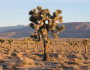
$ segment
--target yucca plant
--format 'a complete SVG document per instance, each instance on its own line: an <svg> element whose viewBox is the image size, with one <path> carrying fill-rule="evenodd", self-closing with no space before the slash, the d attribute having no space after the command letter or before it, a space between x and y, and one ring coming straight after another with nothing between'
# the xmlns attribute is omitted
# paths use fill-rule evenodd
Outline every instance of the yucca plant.
<svg viewBox="0 0 90 70"><path fill-rule="evenodd" d="M36 53L36 49L40 48L39 47L39 42L36 40L34 40L35 44L35 48L36 46L35 51Z"/></svg>
<svg viewBox="0 0 90 70"><path fill-rule="evenodd" d="M27 45L27 49L28 49L28 40L26 36L24 39L24 44L26 44Z"/></svg>
<svg viewBox="0 0 90 70"><path fill-rule="evenodd" d="M19 43L17 39L15 39L16 43L17 46Z"/></svg>
<svg viewBox="0 0 90 70"><path fill-rule="evenodd" d="M13 41L12 37L11 39L8 39L9 45L10 43L10 47L11 49L11 44Z"/></svg>
<svg viewBox="0 0 90 70"><path fill-rule="evenodd" d="M2 47L2 43L5 41L4 38L2 39L0 39L1 45Z"/></svg>
<svg viewBox="0 0 90 70"><path fill-rule="evenodd" d="M21 45L24 45L26 43L23 41L21 41Z"/></svg>
<svg viewBox="0 0 90 70"><path fill-rule="evenodd" d="M70 44L71 43L71 39L68 39L68 43Z"/></svg>
<svg viewBox="0 0 90 70"><path fill-rule="evenodd" d="M42 7L41 6L37 6L37 9L34 9L29 12L30 17L29 20L31 21L30 26L32 28L36 30L35 33L30 36L32 39L39 42L41 39L42 38L44 46L44 55L43 60L46 61L50 61L48 47L49 47L48 32L51 31L51 33L54 37L55 39L59 39L59 37L57 35L59 32L64 30L65 28L64 24L63 26L62 24L61 27L58 27L57 23L55 22L58 21L59 21L61 25L62 21L63 23L62 18L64 17L60 16L60 15L62 11L60 10L55 10L57 11L53 12L53 15L50 14L50 10L48 9L42 9ZM48 23L45 22L48 21Z"/></svg>
<svg viewBox="0 0 90 70"><path fill-rule="evenodd" d="M28 37L28 41L31 41L32 40L31 37Z"/></svg>
<svg viewBox="0 0 90 70"><path fill-rule="evenodd" d="M87 53L87 48L89 40L87 39L83 39L82 42L84 44L85 48L85 53Z"/></svg>
<svg viewBox="0 0 90 70"><path fill-rule="evenodd" d="M29 38L25 37L24 40L24 41L27 45L27 50L29 47L29 42L31 39L31 37L27 37Z"/></svg>
<svg viewBox="0 0 90 70"><path fill-rule="evenodd" d="M29 50L29 42L31 41L31 37L28 37L27 43L27 47Z"/></svg>

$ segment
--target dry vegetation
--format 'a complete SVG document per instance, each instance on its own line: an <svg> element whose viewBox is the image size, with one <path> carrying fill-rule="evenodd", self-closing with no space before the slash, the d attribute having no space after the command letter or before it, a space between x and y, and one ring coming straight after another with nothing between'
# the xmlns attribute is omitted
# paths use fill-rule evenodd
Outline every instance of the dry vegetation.
<svg viewBox="0 0 90 70"><path fill-rule="evenodd" d="M87 49L87 53L85 53L85 47L81 42L83 41L72 40L74 41L69 42L69 40L67 41L53 41L53 42L49 47L49 51L50 61L41 61L43 60L44 48L43 42L41 41L38 43L37 43L33 41L29 41L27 46L27 42L24 40L25 41L19 40L15 40L11 43L11 47L10 44L7 40L2 43L0 43L0 70L90 70L89 68L90 64L90 41L88 44Z"/></svg>

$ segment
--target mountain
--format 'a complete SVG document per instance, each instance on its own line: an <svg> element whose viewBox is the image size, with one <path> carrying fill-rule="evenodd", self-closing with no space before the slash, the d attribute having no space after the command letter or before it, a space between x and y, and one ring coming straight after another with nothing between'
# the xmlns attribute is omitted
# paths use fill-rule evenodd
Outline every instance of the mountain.
<svg viewBox="0 0 90 70"><path fill-rule="evenodd" d="M89 23L85 22L75 22L71 23L67 23L69 24L65 23L65 29L66 27L65 31L64 31L60 33L59 32L59 37L66 38L90 38L90 23L88 22Z"/></svg>
<svg viewBox="0 0 90 70"><path fill-rule="evenodd" d="M58 36L61 38L90 38L90 22L71 22L69 23L62 23L62 25L66 25L65 26L65 30L59 33ZM12 29L5 31L1 33L0 32L0 37L2 37L6 38L4 37L9 38L18 38L25 37L29 37L29 35L32 35L30 34L35 32L35 29L33 29L29 26L24 26L23 28L17 29ZM48 33L50 38L54 36L51 35L51 32ZM58 24L59 28L61 25L59 24Z"/></svg>
<svg viewBox="0 0 90 70"><path fill-rule="evenodd" d="M0 33L1 33L7 30L14 29L19 29L25 27L24 25L19 25L15 26L12 26L0 27Z"/></svg>

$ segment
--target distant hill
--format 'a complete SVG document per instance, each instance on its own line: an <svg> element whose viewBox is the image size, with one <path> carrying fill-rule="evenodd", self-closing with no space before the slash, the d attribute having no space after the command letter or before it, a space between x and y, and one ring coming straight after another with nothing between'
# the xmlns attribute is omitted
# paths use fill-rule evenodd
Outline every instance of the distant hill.
<svg viewBox="0 0 90 70"><path fill-rule="evenodd" d="M19 25L15 26L12 26L0 27L0 33L1 33L7 30L14 29L19 29L25 27L24 25Z"/></svg>
<svg viewBox="0 0 90 70"><path fill-rule="evenodd" d="M62 32L60 34L59 32L59 37L66 38L90 38L90 23L82 22L75 22L71 23L66 24L68 23L66 23L64 24L66 29Z"/></svg>
<svg viewBox="0 0 90 70"><path fill-rule="evenodd" d="M90 22L72 22L68 23L63 23L61 24L65 25L65 30L59 33L58 36L61 38L90 38ZM29 35L32 35L30 34L35 32L35 29L33 29L29 26L24 26L23 28L17 29L19 28L15 29L12 29L5 31L1 33L0 32L0 37L4 37L13 38L18 38L25 37L29 37ZM52 36L50 32L49 33L49 37L52 38ZM61 26L59 23L58 26Z"/></svg>

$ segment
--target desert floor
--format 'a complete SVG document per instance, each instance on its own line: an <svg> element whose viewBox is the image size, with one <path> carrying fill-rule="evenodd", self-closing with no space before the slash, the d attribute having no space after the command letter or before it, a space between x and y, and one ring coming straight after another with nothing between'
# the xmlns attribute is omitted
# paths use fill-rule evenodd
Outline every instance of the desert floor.
<svg viewBox="0 0 90 70"><path fill-rule="evenodd" d="M65 40L63 37L61 41L60 40L56 41L53 41L52 45L51 43L50 45L48 51L49 49L49 53L50 59L52 61L42 61L44 52L44 47L42 41L38 43L38 44L33 41L29 41L27 45L27 43L23 43L20 39L20 41L16 41L14 40L11 45L10 47L10 43L9 45L8 41L3 42L5 43L0 43L0 70L90 70L90 41L88 44L87 49L87 53L85 53L85 47L81 42L82 39L78 39L71 44L67 42L68 39ZM74 39L71 39L72 43Z"/></svg>

